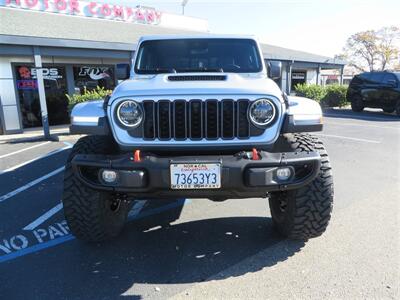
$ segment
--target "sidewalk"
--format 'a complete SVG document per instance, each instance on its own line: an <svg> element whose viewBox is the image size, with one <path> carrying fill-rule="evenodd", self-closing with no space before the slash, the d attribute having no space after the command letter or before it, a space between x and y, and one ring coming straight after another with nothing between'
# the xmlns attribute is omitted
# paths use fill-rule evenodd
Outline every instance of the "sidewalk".
<svg viewBox="0 0 400 300"><path fill-rule="evenodd" d="M25 141L29 142L41 140L45 140L44 139L43 127L33 128L25 129L23 133L6 135L0 135L0 144L18 141L20 142ZM74 138L76 136L71 136L69 132L69 125L59 125L55 126L50 126L50 134L53 136L58 136L62 141L66 137L70 138Z"/></svg>

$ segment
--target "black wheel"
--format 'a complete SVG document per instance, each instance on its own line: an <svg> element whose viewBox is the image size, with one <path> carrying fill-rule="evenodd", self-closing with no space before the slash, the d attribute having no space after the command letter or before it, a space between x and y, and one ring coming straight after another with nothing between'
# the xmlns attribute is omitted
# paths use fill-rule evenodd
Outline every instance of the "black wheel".
<svg viewBox="0 0 400 300"><path fill-rule="evenodd" d="M396 114L396 115L400 117L400 101L398 101L396 105L396 110L395 108Z"/></svg>
<svg viewBox="0 0 400 300"><path fill-rule="evenodd" d="M357 95L355 95L351 101L351 107L354 112L359 112L363 111L364 107L364 105L361 96Z"/></svg>
<svg viewBox="0 0 400 300"><path fill-rule="evenodd" d="M92 242L107 240L119 234L123 227L128 213L132 205L124 199L119 198L118 196L107 192L102 192L91 189L84 185L74 176L71 166L71 161L76 154L111 154L116 148L114 141L107 137L99 136L87 136L80 139L74 146L70 154L65 167L63 199L64 212L67 223L73 235L82 240Z"/></svg>
<svg viewBox="0 0 400 300"><path fill-rule="evenodd" d="M269 193L269 204L273 221L278 231L286 237L303 240L319 236L326 230L330 219L333 205L333 181L331 168L328 155L322 143L316 137L306 134L295 134L285 136L287 142L291 149L298 151L318 151L321 157L321 166L317 177L308 185L296 190Z"/></svg>
<svg viewBox="0 0 400 300"><path fill-rule="evenodd" d="M179 218L185 202L185 199L151 199L144 202L140 211L133 217L136 229L137 228L140 230L144 230L152 228L157 226L166 227ZM133 213L135 210L135 203L133 207Z"/></svg>
<svg viewBox="0 0 400 300"><path fill-rule="evenodd" d="M395 108L383 108L383 111L386 113L393 113L395 110Z"/></svg>

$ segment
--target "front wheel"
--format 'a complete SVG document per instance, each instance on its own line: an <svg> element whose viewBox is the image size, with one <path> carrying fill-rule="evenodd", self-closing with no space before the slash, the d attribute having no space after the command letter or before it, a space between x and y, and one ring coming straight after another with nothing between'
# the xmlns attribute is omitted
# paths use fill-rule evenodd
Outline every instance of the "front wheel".
<svg viewBox="0 0 400 300"><path fill-rule="evenodd" d="M399 116L400 118L400 99L398 102L397 100L396 108L396 112L397 116Z"/></svg>
<svg viewBox="0 0 400 300"><path fill-rule="evenodd" d="M84 185L74 176L71 165L71 161L76 154L110 154L115 150L115 146L112 140L106 137L100 136L87 136L82 138L75 144L69 157L65 169L63 199L64 212L67 223L73 235L82 240L90 242L96 242L109 239L118 235L124 226L128 213L131 207L131 203L117 195L111 193L94 190Z"/></svg>
<svg viewBox="0 0 400 300"><path fill-rule="evenodd" d="M383 111L386 113L393 113L395 110L395 108L383 108Z"/></svg>
<svg viewBox="0 0 400 300"><path fill-rule="evenodd" d="M272 218L276 228L284 236L294 239L307 240L311 238L319 236L324 233L330 220L333 204L333 181L331 168L328 156L323 144L316 137L306 134L294 134L286 136L286 140L292 150L299 152L304 151L317 151L321 157L321 165L317 177L309 184L301 188L294 190L270 193L269 198L269 204Z"/></svg>
<svg viewBox="0 0 400 300"><path fill-rule="evenodd" d="M352 100L351 103L351 107L354 112L359 112L363 111L364 107L364 105L361 97L357 95L355 95Z"/></svg>

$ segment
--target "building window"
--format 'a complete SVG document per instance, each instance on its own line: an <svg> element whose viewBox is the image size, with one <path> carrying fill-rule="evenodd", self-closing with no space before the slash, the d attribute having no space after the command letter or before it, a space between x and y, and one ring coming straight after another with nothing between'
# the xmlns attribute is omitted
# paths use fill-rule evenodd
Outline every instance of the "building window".
<svg viewBox="0 0 400 300"><path fill-rule="evenodd" d="M74 79L75 87L76 91L82 94L86 88L88 90L93 90L98 86L107 89L111 89L111 90L115 88L115 84L114 67L110 66L91 66L84 65L80 66L73 66Z"/></svg>
<svg viewBox="0 0 400 300"><path fill-rule="evenodd" d="M37 70L33 65L27 64L15 66L16 82L22 117L23 127L25 128L42 126L41 117L41 113L37 81ZM65 67L61 66L46 65L42 68L44 81L47 108L48 112L49 124L54 125L66 124L69 122L68 103L66 96L67 91Z"/></svg>
<svg viewBox="0 0 400 300"><path fill-rule="evenodd" d="M295 91L295 88L297 84L302 84L306 83L306 76L307 72L305 71L298 71L296 70L292 72L291 79L291 91Z"/></svg>

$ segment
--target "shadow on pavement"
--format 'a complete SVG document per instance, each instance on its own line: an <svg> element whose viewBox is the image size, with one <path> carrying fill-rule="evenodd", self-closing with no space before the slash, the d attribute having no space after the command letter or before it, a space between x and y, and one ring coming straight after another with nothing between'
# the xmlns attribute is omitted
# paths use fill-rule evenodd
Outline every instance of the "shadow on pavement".
<svg viewBox="0 0 400 300"><path fill-rule="evenodd" d="M393 114L385 113L380 110L372 111L374 110L365 110L362 112L354 112L350 109L324 109L324 115L331 118L352 119L363 120L367 121L390 122L400 122L400 117L392 113Z"/></svg>
<svg viewBox="0 0 400 300"><path fill-rule="evenodd" d="M194 221L176 224L168 227L139 232L135 228L135 223L128 224L122 235L116 239L107 243L92 245L75 241L56 249L21 259L9 266L9 270L14 270L2 281L2 288L5 292L4 297L24 297L45 299L64 298L106 299L111 298L126 297L130 299L141 299L144 288L139 285L153 284L154 285L196 283L212 279L217 280L235 276L240 276L249 272L256 272L264 268L272 266L291 257L304 246L304 242L292 242L278 243L284 240L275 233L271 219L263 217L231 217ZM234 268L231 267L274 245L269 255L262 255L263 259L253 257L250 261ZM132 288L136 296L124 296L125 292ZM185 285L174 289L185 289ZM162 291L163 286L158 295L163 296Z"/></svg>

